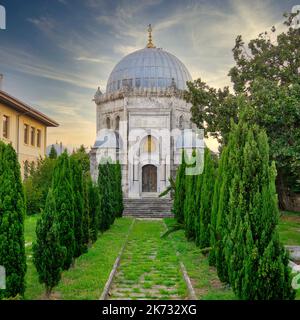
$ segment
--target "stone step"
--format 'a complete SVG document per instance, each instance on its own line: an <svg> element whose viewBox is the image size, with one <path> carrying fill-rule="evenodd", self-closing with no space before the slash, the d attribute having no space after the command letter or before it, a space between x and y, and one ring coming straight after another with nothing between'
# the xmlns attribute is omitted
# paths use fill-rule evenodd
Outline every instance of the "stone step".
<svg viewBox="0 0 300 320"><path fill-rule="evenodd" d="M124 210L123 215L128 216L146 218L155 218L174 217L171 211L172 207L172 199L152 198L132 199L128 199L124 199Z"/></svg>

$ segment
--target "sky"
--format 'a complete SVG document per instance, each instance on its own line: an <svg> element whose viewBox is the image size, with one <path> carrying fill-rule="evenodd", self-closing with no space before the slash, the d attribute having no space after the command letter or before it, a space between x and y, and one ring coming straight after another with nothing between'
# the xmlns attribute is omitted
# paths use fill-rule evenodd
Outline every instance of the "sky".
<svg viewBox="0 0 300 320"><path fill-rule="evenodd" d="M283 12L290 12L293 6L300 4L300 0L177 0L129 0L125 1L101 0L0 0L0 4L6 8L7 30L0 30L0 71L4 76L3 89L59 122L60 127L48 129L48 144L62 141L65 146L75 148L83 144L88 147L94 144L96 133L96 107L92 100L98 86L105 92L106 83L113 67L126 55L147 45L147 24L152 23L154 44L177 56L186 65L194 80L199 78L218 89L231 84L227 73L233 65L232 50L236 37L241 34L246 42L256 37L262 32L269 30L275 25L279 31L283 30Z"/></svg>

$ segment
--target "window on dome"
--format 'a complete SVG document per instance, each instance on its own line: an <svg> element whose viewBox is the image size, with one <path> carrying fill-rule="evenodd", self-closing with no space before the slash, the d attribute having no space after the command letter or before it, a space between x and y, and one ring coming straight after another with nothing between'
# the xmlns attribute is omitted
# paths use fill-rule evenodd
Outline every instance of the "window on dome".
<svg viewBox="0 0 300 320"><path fill-rule="evenodd" d="M146 78L144 80L144 87L148 88L149 86L149 80L150 79Z"/></svg>
<svg viewBox="0 0 300 320"><path fill-rule="evenodd" d="M119 91L121 83L121 82L122 81L118 80L117 88Z"/></svg>
<svg viewBox="0 0 300 320"><path fill-rule="evenodd" d="M156 147L154 139L151 135L148 135L146 140L144 144L144 152L151 153L156 151Z"/></svg>
<svg viewBox="0 0 300 320"><path fill-rule="evenodd" d="M130 79L128 81L128 86L131 87L132 87L133 81L134 80Z"/></svg>

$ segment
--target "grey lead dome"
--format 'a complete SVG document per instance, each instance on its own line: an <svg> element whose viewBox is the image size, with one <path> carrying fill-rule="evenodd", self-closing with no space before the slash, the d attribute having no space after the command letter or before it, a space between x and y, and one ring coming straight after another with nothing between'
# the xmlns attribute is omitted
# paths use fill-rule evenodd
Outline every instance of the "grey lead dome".
<svg viewBox="0 0 300 320"><path fill-rule="evenodd" d="M115 67L109 77L106 90L107 93L111 93L117 91L123 87L144 88L168 88L172 83L173 78L178 89L185 90L186 88L186 82L192 80L190 73L181 61L173 55L159 48L145 48L134 52L124 57Z"/></svg>

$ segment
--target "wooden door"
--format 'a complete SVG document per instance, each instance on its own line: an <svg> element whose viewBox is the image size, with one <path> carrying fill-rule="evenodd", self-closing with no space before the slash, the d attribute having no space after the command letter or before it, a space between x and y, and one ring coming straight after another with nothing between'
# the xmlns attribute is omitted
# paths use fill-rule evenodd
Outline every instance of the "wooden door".
<svg viewBox="0 0 300 320"><path fill-rule="evenodd" d="M157 192L157 170L156 166L152 165L147 165L142 168L142 192Z"/></svg>

